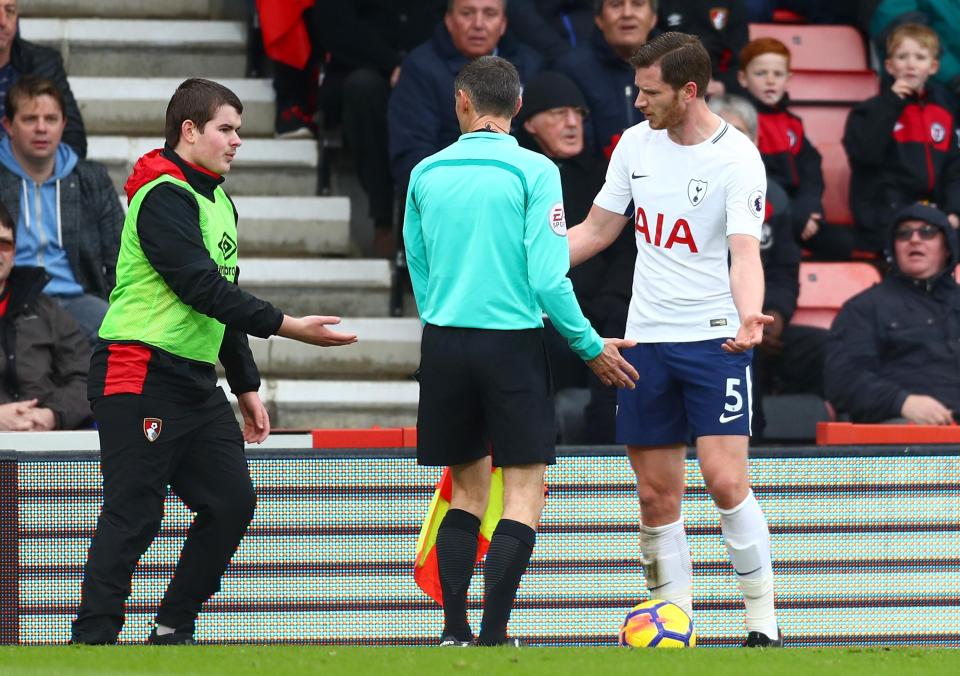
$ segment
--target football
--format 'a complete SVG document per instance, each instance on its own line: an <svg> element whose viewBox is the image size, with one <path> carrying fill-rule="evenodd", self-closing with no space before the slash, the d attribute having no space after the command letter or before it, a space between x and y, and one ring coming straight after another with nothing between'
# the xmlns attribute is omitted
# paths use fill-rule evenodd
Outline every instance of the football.
<svg viewBox="0 0 960 676"><path fill-rule="evenodd" d="M650 647L655 648L694 647L696 643L696 635L691 618L678 606L668 601L652 599L635 606L629 611L620 629L619 636L619 645L627 647Z"/></svg>

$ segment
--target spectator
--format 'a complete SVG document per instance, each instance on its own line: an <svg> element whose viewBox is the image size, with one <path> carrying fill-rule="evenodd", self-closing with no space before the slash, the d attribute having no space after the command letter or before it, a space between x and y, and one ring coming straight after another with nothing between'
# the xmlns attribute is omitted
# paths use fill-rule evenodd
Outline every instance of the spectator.
<svg viewBox="0 0 960 676"><path fill-rule="evenodd" d="M790 51L780 40L768 37L762 37L749 42L740 53L741 70L737 73L739 82L746 91L746 97L758 112L759 136L758 146L769 177L777 182L786 192L790 199L791 224L796 237L819 257L840 260L850 259L853 242L848 228L839 229L823 223L822 197L824 186L820 155L806 137L802 120L790 110L786 85L790 75Z"/></svg>
<svg viewBox="0 0 960 676"><path fill-rule="evenodd" d="M622 131L642 121L644 116L633 106L638 93L634 84L635 70L628 61L640 46L645 43L657 20L657 0L594 0L595 27L589 43L580 46L557 61L556 68L570 77L584 94L591 115L592 125L587 134L588 143L597 152L603 152L608 159Z"/></svg>
<svg viewBox="0 0 960 676"><path fill-rule="evenodd" d="M450 98L455 77L467 62L480 56L494 53L510 61L518 70L523 84L541 70L542 57L531 48L506 35L505 0L448 0L447 10L442 22L437 25L431 39L416 48L403 60L399 79L391 94L388 109L388 123L391 170L394 178L404 191L412 168L422 159L456 141L460 134L459 125Z"/></svg>
<svg viewBox="0 0 960 676"><path fill-rule="evenodd" d="M553 160L560 172L566 218L569 222L578 223L584 220L605 179L607 161L589 152L584 143L585 100L576 85L564 75L556 72L542 72L527 85L518 120L521 126L517 134L521 146L542 153ZM601 335L620 336L624 334L631 292L636 248L633 228L623 228L616 241L600 254L570 270L569 274L578 303L596 331ZM585 443L614 444L615 437L616 388L602 384L579 357L570 350L566 340L546 321L546 335L555 387L558 391L566 387L589 387L591 396L585 411Z"/></svg>
<svg viewBox="0 0 960 676"><path fill-rule="evenodd" d="M0 198L12 215L18 230L17 265L44 265L51 279L44 292L56 299L76 321L91 343L95 344L99 327L107 308L107 300L115 282L115 272L123 214L116 191L104 167L91 161L80 159L71 147L61 141L65 126L63 95L52 82L35 75L28 75L19 79L7 92L3 125L7 134L0 142Z"/></svg>
<svg viewBox="0 0 960 676"><path fill-rule="evenodd" d="M960 23L960 4L953 0L884 0L877 6L869 24L869 31L880 53L884 54L885 37L901 23L919 23L928 25L938 36L942 49L939 59L939 68L933 75L934 80L948 88L956 95L960 95L960 32L956 31Z"/></svg>
<svg viewBox="0 0 960 676"><path fill-rule="evenodd" d="M859 247L875 251L884 249L884 233L889 230L890 216L905 206L918 201L930 201L941 205L953 227L960 225L960 140L957 135L956 104L952 97L929 79L938 69L939 39L929 27L917 24L903 24L893 31L888 39L885 68L894 79L893 84L878 95L856 105L847 119L843 141L851 166L850 203L855 222Z"/></svg>
<svg viewBox="0 0 960 676"><path fill-rule="evenodd" d="M800 393L823 395L822 378L827 332L821 328L791 325L791 319L797 307L801 251L794 236L790 213L790 201L784 189L768 175L766 212L761 233L760 251L765 280L763 313L774 317L774 322L764 326L763 339L753 356L754 378L754 407L753 436L762 440L765 424L762 405L763 394ZM747 100L735 95L727 94L713 97L708 102L709 108L757 144L760 125L758 112Z"/></svg>
<svg viewBox="0 0 960 676"><path fill-rule="evenodd" d="M73 320L57 303L40 292L48 277L42 268L13 266L17 227L8 211L0 203L0 383L0 431L42 431L58 429L75 429L89 424L91 413L86 394L86 376L89 365L90 350L79 328Z"/></svg>
<svg viewBox="0 0 960 676"><path fill-rule="evenodd" d="M594 28L593 0L510 0L507 6L507 16L513 33L521 40L538 51L548 63L552 63L575 47L587 43Z"/></svg>
<svg viewBox="0 0 960 676"><path fill-rule="evenodd" d="M67 144L82 158L86 157L87 147L86 134L81 114L69 85L60 54L56 50L38 45L23 39L18 33L18 0L0 0L0 107L8 90L21 76L32 74L51 80L62 94L66 120L66 127L63 133L63 141ZM0 109L0 117L5 113Z"/></svg>
<svg viewBox="0 0 960 676"><path fill-rule="evenodd" d="M713 0L659 0L660 29L688 33L699 37L711 56L712 76L707 88L707 96L728 92L735 93L739 92L737 77L738 69L743 66L738 64L738 55L748 41L747 11L743 0L728 0L720 4Z"/></svg>
<svg viewBox="0 0 960 676"><path fill-rule="evenodd" d="M316 5L315 10L320 38L329 55L321 94L340 112L346 141L356 159L358 179L369 198L369 214L374 223L374 252L380 256L393 253L394 185L389 163L387 110L390 93L399 80L402 60L410 50L427 39L443 14L444 0L355 0L346 3L323 0Z"/></svg>
<svg viewBox="0 0 960 676"><path fill-rule="evenodd" d="M952 424L960 407L960 292L952 274L959 258L957 236L944 213L934 207L918 203L904 208L896 214L889 241L892 253L892 268L883 282L851 298L843 307L834 321L830 334L825 374L827 396L840 412L846 412L854 422L878 422L901 418L920 424Z"/></svg>

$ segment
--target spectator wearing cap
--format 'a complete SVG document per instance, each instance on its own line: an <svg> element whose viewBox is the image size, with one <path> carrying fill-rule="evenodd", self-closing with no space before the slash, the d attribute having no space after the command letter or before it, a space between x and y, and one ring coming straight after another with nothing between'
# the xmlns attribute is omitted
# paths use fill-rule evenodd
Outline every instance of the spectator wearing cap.
<svg viewBox="0 0 960 676"><path fill-rule="evenodd" d="M953 278L958 259L958 237L943 211L918 202L896 213L889 241L892 268L883 282L851 298L842 308L831 328L826 360L825 381L827 397L841 413L847 413L854 422L877 422L901 419L918 424L952 424L960 407L960 289Z"/></svg>
<svg viewBox="0 0 960 676"><path fill-rule="evenodd" d="M646 42L657 21L657 0L594 0L595 28L588 44L581 45L556 61L556 70L568 75L583 92L592 121L585 137L592 151L604 153L608 159L623 130L642 121L645 117L633 106L638 93L634 83L635 71L629 60L640 46Z"/></svg>
<svg viewBox="0 0 960 676"><path fill-rule="evenodd" d="M561 73L545 71L529 82L524 90L522 107L518 116L518 140L521 146L542 153L553 160L560 172L565 212L569 223L579 223L585 218L605 179L607 161L589 151L584 143L584 124L587 113L584 97L574 82ZM579 305L594 328L603 335L623 336L631 292L636 247L632 228L623 228L616 242L600 254L570 270L569 274ZM603 384L569 348L558 332L547 324L547 339L556 390L573 387L590 388L590 400L584 412L585 443L613 444L615 432L616 390Z"/></svg>

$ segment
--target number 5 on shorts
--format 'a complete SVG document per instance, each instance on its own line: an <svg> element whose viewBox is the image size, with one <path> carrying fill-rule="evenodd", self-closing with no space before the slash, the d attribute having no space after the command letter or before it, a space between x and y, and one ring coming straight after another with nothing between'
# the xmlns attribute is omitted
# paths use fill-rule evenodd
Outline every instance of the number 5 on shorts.
<svg viewBox="0 0 960 676"><path fill-rule="evenodd" d="M726 382L726 396L729 401L730 397L734 401L724 404L724 409L730 413L735 413L741 410L743 406L743 399L741 394L735 389L740 386L741 380L737 378L728 378Z"/></svg>

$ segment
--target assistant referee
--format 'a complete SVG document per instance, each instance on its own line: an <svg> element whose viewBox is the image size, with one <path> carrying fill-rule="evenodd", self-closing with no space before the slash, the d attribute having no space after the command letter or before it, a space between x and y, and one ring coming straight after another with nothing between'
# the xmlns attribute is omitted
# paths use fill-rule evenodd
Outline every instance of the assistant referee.
<svg viewBox="0 0 960 676"><path fill-rule="evenodd" d="M543 334L543 312L604 383L632 388L638 374L619 354L619 348L633 345L633 341L600 338L580 310L568 279L569 257L560 176L556 166L544 156L521 148L507 130L521 105L519 76L507 60L486 55L465 66L455 81L455 105L462 136L454 144L420 162L411 173L403 229L409 271L423 327L418 420L418 462L423 465L450 466L454 486L450 507L439 528L436 547L445 614L440 645L469 645L474 640L466 614L467 591L474 571L480 521L488 500L492 464L504 468L504 510L486 556L482 626L479 645L504 645L511 608L535 543L535 531L543 506L544 468L555 461L555 415L551 380Z"/></svg>

